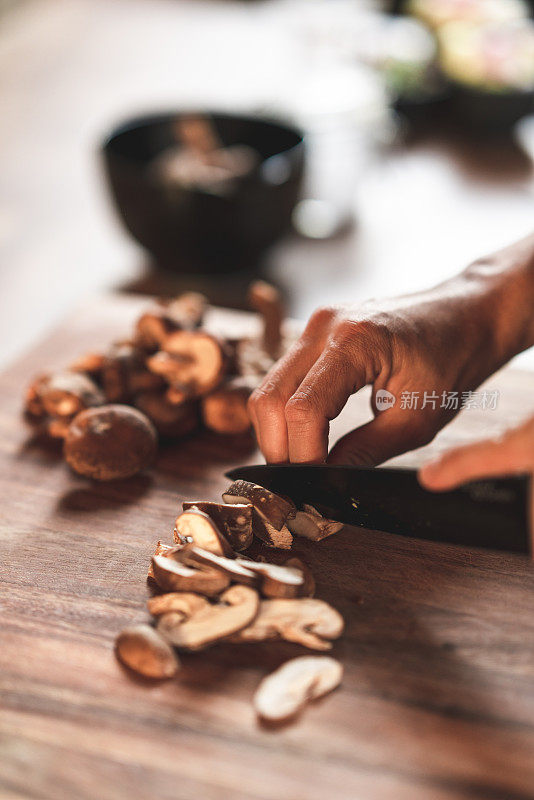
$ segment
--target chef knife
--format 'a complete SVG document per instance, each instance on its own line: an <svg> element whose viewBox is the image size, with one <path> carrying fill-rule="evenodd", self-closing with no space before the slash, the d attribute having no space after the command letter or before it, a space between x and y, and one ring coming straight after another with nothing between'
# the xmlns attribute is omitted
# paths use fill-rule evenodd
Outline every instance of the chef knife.
<svg viewBox="0 0 534 800"><path fill-rule="evenodd" d="M242 479L256 483L277 493L289 496L297 505L308 502L327 517L352 525L427 540L522 553L530 553L528 502L530 491L530 477L520 476L471 482L449 492L435 493L424 490L418 482L416 470L405 468L372 468L330 465L259 465L238 467L225 474L232 480Z"/></svg>

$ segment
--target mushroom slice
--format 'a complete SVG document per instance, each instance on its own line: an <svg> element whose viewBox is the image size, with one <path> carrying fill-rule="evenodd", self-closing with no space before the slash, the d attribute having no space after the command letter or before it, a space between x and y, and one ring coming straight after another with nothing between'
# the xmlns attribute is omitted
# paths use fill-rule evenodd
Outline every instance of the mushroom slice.
<svg viewBox="0 0 534 800"><path fill-rule="evenodd" d="M261 516L272 526L277 530L281 530L288 518L295 513L295 507L290 501L275 494L261 486L244 480L238 480L231 484L222 497L225 503L251 503Z"/></svg>
<svg viewBox="0 0 534 800"><path fill-rule="evenodd" d="M154 616L159 616L171 612L181 614L184 620L208 604L208 600L197 594L186 592L174 592L152 597L147 601L148 612Z"/></svg>
<svg viewBox="0 0 534 800"><path fill-rule="evenodd" d="M172 382L188 388L193 395L201 396L213 390L221 381L226 371L227 363L227 357L222 342L214 336L204 331L188 331L184 330L172 333L167 336L163 344L162 350L174 358L174 369ZM150 361L154 361L159 354L155 355Z"/></svg>
<svg viewBox="0 0 534 800"><path fill-rule="evenodd" d="M55 417L71 417L75 414L87 408L104 404L104 398L99 388L89 376L81 373L65 371L56 374L43 381L40 386L40 395L43 406L47 413Z"/></svg>
<svg viewBox="0 0 534 800"><path fill-rule="evenodd" d="M303 582L298 595L300 597L313 597L315 593L316 585L314 576L309 566L299 558L293 557L284 562L284 566L299 569L303 575Z"/></svg>
<svg viewBox="0 0 534 800"><path fill-rule="evenodd" d="M253 704L257 713L263 719L274 722L283 722L295 716L308 701L318 698L330 692L340 684L343 674L342 665L335 659L328 656L304 656L290 660L262 680L254 696Z"/></svg>
<svg viewBox="0 0 534 800"><path fill-rule="evenodd" d="M302 589L304 582L304 577L301 569L288 566L281 566L269 563L252 561L237 558L234 563L241 564L250 572L256 573L262 578L261 583L261 592L265 597L276 598L293 598L298 596Z"/></svg>
<svg viewBox="0 0 534 800"><path fill-rule="evenodd" d="M237 585L226 590L220 597L218 602L202 609L190 617L187 621L176 624L166 631L166 637L168 642L178 647L190 650L198 650L219 640L230 636L250 624L258 612L259 599L255 590L247 586Z"/></svg>
<svg viewBox="0 0 534 800"><path fill-rule="evenodd" d="M251 420L247 408L247 402L252 392L252 387L249 381L241 377L228 381L203 398L202 403L202 415L205 426L216 433L234 435L246 433L251 427Z"/></svg>
<svg viewBox="0 0 534 800"><path fill-rule="evenodd" d="M263 323L263 331L262 344L265 351L274 359L279 358L282 338L281 328L284 315L282 302L278 290L273 286L263 281L254 281L249 288L248 300L251 307L261 315Z"/></svg>
<svg viewBox="0 0 534 800"><path fill-rule="evenodd" d="M287 521L287 526L293 534L306 538L313 541L319 541L337 532L344 527L343 523L324 518L312 505L303 504L303 511L298 511L295 516Z"/></svg>
<svg viewBox="0 0 534 800"><path fill-rule="evenodd" d="M193 544L188 544L181 550L179 555L180 559L184 564L199 567L210 567L219 570L226 575L233 581L237 583L249 585L255 585L259 583L256 573L248 569L248 565L256 562L252 562L228 558L203 549Z"/></svg>
<svg viewBox="0 0 534 800"><path fill-rule="evenodd" d="M178 592L185 591L198 593L210 597L215 596L228 587L230 581L227 575L218 570L207 568L197 569L189 567L177 560L174 554L163 556L152 556L152 564L155 580L161 588L168 592Z"/></svg>
<svg viewBox="0 0 534 800"><path fill-rule="evenodd" d="M118 636L116 640L116 653L118 658L127 666L133 670L147 677L160 679L173 677L178 670L180 665L178 658L167 642L151 626L144 624L127 627Z"/></svg>
<svg viewBox="0 0 534 800"><path fill-rule="evenodd" d="M158 540L154 553L155 556L165 556L176 551L176 546L163 544L160 540ZM152 564L151 562L148 569L147 578L155 579Z"/></svg>
<svg viewBox="0 0 534 800"><path fill-rule="evenodd" d="M279 531L265 519L255 508L253 514L253 533L269 547L288 550L292 548L293 539L292 535L288 527L284 524Z"/></svg>
<svg viewBox="0 0 534 800"><path fill-rule="evenodd" d="M210 517L235 551L245 551L253 542L252 517L253 506L249 504L225 504L208 501L192 501L183 503L183 511L196 507Z"/></svg>
<svg viewBox="0 0 534 800"><path fill-rule="evenodd" d="M232 641L239 642L254 642L280 638L298 643L311 649L328 650L332 646L329 640L338 638L343 630L344 622L339 612L323 601L309 598L299 599L278 599L262 601L258 615L253 624L239 633Z"/></svg>
<svg viewBox="0 0 534 800"><path fill-rule="evenodd" d="M182 329L191 330L200 326L207 306L207 299L204 295L194 292L187 292L172 300L161 304L155 308L143 314L137 321L135 332L135 338L139 345L148 350L157 349L171 332Z"/></svg>
<svg viewBox="0 0 534 800"><path fill-rule="evenodd" d="M233 550L212 519L207 514L194 507L181 513L176 519L173 533L175 542L182 545L193 543L203 549L221 556L234 556Z"/></svg>

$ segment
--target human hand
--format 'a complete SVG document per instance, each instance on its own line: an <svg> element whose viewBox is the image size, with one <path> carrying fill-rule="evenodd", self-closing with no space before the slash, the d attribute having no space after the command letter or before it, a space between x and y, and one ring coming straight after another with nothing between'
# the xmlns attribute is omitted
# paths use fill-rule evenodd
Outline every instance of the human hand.
<svg viewBox="0 0 534 800"><path fill-rule="evenodd" d="M248 406L259 444L267 462L321 462L327 458L329 422L341 412L350 395L371 383L374 419L341 439L330 454L330 462L374 465L405 451L426 444L458 409L428 406L413 411L398 402L403 392L437 393L470 391L517 353L534 343L534 234L501 251L476 261L460 275L427 292L379 303L374 302L355 308L321 308L313 314L301 338L271 371L251 397ZM394 407L378 413L376 399L379 389L390 391L398 399Z"/></svg>
<svg viewBox="0 0 534 800"><path fill-rule="evenodd" d="M367 384L373 385L372 402L374 420L350 433L337 443L329 458L333 463L377 464L399 453L426 444L456 411L439 407L444 392L469 390L479 384L494 368L491 356L492 325L489 310L478 298L456 292L427 293L414 297L369 304L356 309L321 308L313 314L301 338L272 370L251 398L249 408L260 446L268 462L321 462L327 458L329 421L338 415L351 395ZM415 410L403 408L400 400L402 392L434 393L440 402ZM395 406L379 413L376 406L376 392L382 389L392 393L397 399Z"/></svg>

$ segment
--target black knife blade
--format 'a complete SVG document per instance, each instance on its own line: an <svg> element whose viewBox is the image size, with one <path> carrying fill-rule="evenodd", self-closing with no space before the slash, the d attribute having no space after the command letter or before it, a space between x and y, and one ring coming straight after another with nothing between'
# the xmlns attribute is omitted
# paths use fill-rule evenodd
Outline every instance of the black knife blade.
<svg viewBox="0 0 534 800"><path fill-rule="evenodd" d="M308 503L316 507L326 516L348 524L410 537L474 547L530 554L529 515L530 477L525 475L471 482L449 492L435 493L423 489L417 479L417 471L406 468L372 468L330 465L259 465L238 467L225 474L232 480L242 479L259 484L276 493L288 495L297 505Z"/></svg>

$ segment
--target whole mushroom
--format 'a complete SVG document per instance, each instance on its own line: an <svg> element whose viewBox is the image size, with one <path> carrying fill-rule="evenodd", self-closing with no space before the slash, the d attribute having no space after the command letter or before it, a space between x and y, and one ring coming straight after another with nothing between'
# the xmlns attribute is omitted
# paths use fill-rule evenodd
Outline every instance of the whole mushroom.
<svg viewBox="0 0 534 800"><path fill-rule="evenodd" d="M118 405L107 405L81 411L70 424L64 443L64 453L66 460L73 470L90 478L104 481L130 477L149 465L155 456L157 444L157 434L153 425L147 417L139 411L128 406Z"/></svg>

